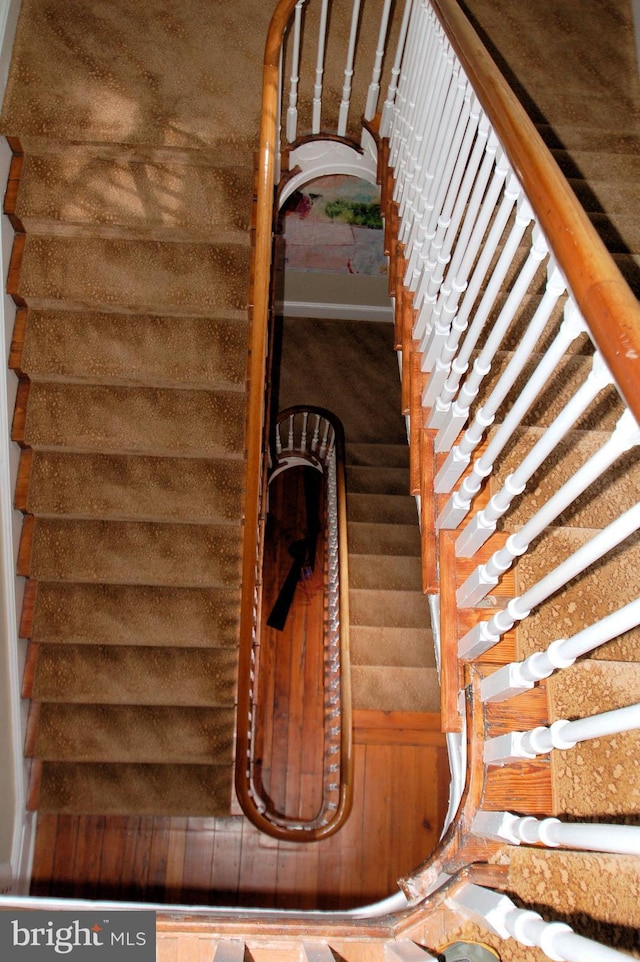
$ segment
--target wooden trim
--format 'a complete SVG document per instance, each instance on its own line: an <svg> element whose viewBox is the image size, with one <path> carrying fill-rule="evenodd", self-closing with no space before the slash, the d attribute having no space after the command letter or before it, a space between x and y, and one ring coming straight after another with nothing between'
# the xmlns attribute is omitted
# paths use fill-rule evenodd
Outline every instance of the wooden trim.
<svg viewBox="0 0 640 962"><path fill-rule="evenodd" d="M23 699L28 700L32 698L39 647L38 643L32 642L28 643L23 675L21 695Z"/></svg>
<svg viewBox="0 0 640 962"><path fill-rule="evenodd" d="M28 513L28 498L30 477L33 457L33 452L31 448L23 448L21 451L16 483L14 502L14 507L18 510L24 513Z"/></svg>
<svg viewBox="0 0 640 962"><path fill-rule="evenodd" d="M441 708L443 730L460 733L462 729L462 719L458 710L459 693L462 686L461 663L458 657L458 635L457 620L455 540L454 533L442 530L438 538L440 573L440 616L441 634L440 643L441 679Z"/></svg>
<svg viewBox="0 0 640 962"><path fill-rule="evenodd" d="M26 379L20 379L17 390L12 424L11 439L22 446L26 444L25 440L26 426L27 408L30 389L30 382Z"/></svg>
<svg viewBox="0 0 640 962"><path fill-rule="evenodd" d="M479 100L490 119L497 135L520 181L596 343L612 373L624 399L636 417L640 419L640 378L636 359L640 356L640 306L535 127L455 0L430 0Z"/></svg>
<svg viewBox="0 0 640 962"><path fill-rule="evenodd" d="M24 374L22 369L24 345L26 336L26 332L28 313L27 308L18 308L15 319L8 364L9 368L15 372L20 378L24 378Z"/></svg>
<svg viewBox="0 0 640 962"><path fill-rule="evenodd" d="M32 636L35 605L38 585L38 581L30 579L26 584L24 593L19 632L21 638L29 638Z"/></svg>
<svg viewBox="0 0 640 962"><path fill-rule="evenodd" d="M23 258L26 244L26 233L15 233L7 276L6 291L11 296L18 307L26 308L26 303L19 293L19 284Z"/></svg>
<svg viewBox="0 0 640 962"><path fill-rule="evenodd" d="M17 206L20 182L24 161L24 155L20 153L14 153L11 161L6 191L4 199L4 212L8 217L14 229L17 233L24 233L24 227L21 220L17 215Z"/></svg>
<svg viewBox="0 0 640 962"><path fill-rule="evenodd" d="M30 573L34 535L35 531L35 516L28 514L24 516L21 534L17 562L17 574L25 577L29 577Z"/></svg>

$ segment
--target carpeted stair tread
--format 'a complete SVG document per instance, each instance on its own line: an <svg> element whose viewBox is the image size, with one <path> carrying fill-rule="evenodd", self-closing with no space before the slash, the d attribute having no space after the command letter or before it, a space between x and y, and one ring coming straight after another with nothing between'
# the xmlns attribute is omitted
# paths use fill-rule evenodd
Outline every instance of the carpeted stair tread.
<svg viewBox="0 0 640 962"><path fill-rule="evenodd" d="M429 668L353 665L351 670L352 678L352 700L354 709L375 709L385 711L409 711L438 712L440 708L440 689L437 668Z"/></svg>
<svg viewBox="0 0 640 962"><path fill-rule="evenodd" d="M431 627L430 614L428 599L418 591L379 589L351 588L349 593L350 605L350 624L377 627L396 627L419 628Z"/></svg>
<svg viewBox="0 0 640 962"><path fill-rule="evenodd" d="M228 765L148 764L120 764L43 762L38 810L43 813L108 815L113 814L204 817L223 817L229 815L234 770Z"/></svg>
<svg viewBox="0 0 640 962"><path fill-rule="evenodd" d="M561 359L532 406L522 420L524 426L548 427L562 410L588 375L592 365L591 358L576 354L566 354ZM623 411L623 406L615 389L611 386L602 390L593 403L574 425L574 430L612 430ZM521 392L531 373L541 360L541 356L534 354L502 404L497 417L499 422L503 412L507 412ZM489 373L483 382L480 397L487 397L497 383L500 376L513 356L510 352L499 351ZM478 400L472 409L473 414L480 403Z"/></svg>
<svg viewBox="0 0 640 962"><path fill-rule="evenodd" d="M608 924L627 927L629 940L626 944L617 944L620 949L631 949L640 924L640 877L638 873L637 856L568 851L559 851L522 846L510 848L508 888L527 904L542 906L556 912L590 917L589 937L606 945L611 943L606 934ZM587 879L598 880L597 885L585 885ZM540 910L546 919L550 913Z"/></svg>
<svg viewBox="0 0 640 962"><path fill-rule="evenodd" d="M71 236L35 235L27 234L16 293L33 308L60 308L146 312L167 315L195 315L220 317L246 310L250 250L247 244L186 243Z"/></svg>
<svg viewBox="0 0 640 962"><path fill-rule="evenodd" d="M349 471L356 466L381 468L386 467L409 468L409 452L406 444L383 444L361 443L351 441L346 443L346 462Z"/></svg>
<svg viewBox="0 0 640 962"><path fill-rule="evenodd" d="M28 233L66 232L70 230L104 236L163 238L190 240L231 240L233 234L247 232L250 226L253 174L251 166L218 168L188 164L143 162L127 158L111 159L97 157L81 145L72 145L63 154L25 155L15 213Z"/></svg>
<svg viewBox="0 0 640 962"><path fill-rule="evenodd" d="M395 667L435 667L435 657L432 631L428 628L416 628L372 627L353 625L350 629L350 660L352 665L385 665Z"/></svg>
<svg viewBox="0 0 640 962"><path fill-rule="evenodd" d="M633 663L596 660L584 658L570 667L554 673L546 683L548 699L550 722L558 719L583 717L624 707L640 702L640 663Z"/></svg>
<svg viewBox="0 0 640 962"><path fill-rule="evenodd" d="M35 522L29 573L30 577L37 580L122 584L169 585L191 587L230 587L238 582L240 564L240 540L238 527L227 525L166 524L161 526L144 522L118 522L87 520L40 519Z"/></svg>
<svg viewBox="0 0 640 962"><path fill-rule="evenodd" d="M349 496L348 508L349 522L374 522L400 524L414 524L417 517L417 511L415 499L407 495L392 495L359 493L351 492Z"/></svg>
<svg viewBox="0 0 640 962"><path fill-rule="evenodd" d="M639 592L638 573L640 569L640 537L636 534L631 536L582 576L575 578L535 609L516 629L517 652L520 659L540 649L540 639L546 639L543 647L559 637L569 637L637 597ZM518 595L531 587L594 536L597 531L575 528L553 528L543 535L529 552L518 560L516 571L516 586ZM616 661L640 661L640 629L635 629L599 647L593 657ZM611 598L610 585L616 586L615 596Z"/></svg>
<svg viewBox="0 0 640 962"><path fill-rule="evenodd" d="M40 517L64 516L71 518L183 522L205 524L226 523L235 524L240 515L243 478L243 463L237 459L157 458L123 455L89 455L55 451L34 451L31 463L26 511Z"/></svg>
<svg viewBox="0 0 640 962"><path fill-rule="evenodd" d="M375 555L392 556L396 555L409 556L419 556L421 551L419 527L416 519L415 523L407 525L378 522L354 522L349 519L348 528L348 536L349 554L354 555Z"/></svg>
<svg viewBox="0 0 640 962"><path fill-rule="evenodd" d="M2 117L3 132L41 140L52 138L69 141L186 148L193 151L216 148L222 153L235 143L246 151L255 146L259 127L259 97L263 46L272 10L265 4L252 0L243 17L224 15L206 0L194 0L181 9L166 6L163 0L152 0L134 8L120 0L70 6L63 0L45 4L35 0L23 3Z"/></svg>
<svg viewBox="0 0 640 962"><path fill-rule="evenodd" d="M74 584L42 581L37 587L37 601L30 638L38 642L63 644L132 645L190 647L236 647L238 642L239 604L239 587L218 588L154 587L139 585Z"/></svg>
<svg viewBox="0 0 640 962"><path fill-rule="evenodd" d="M201 707L125 705L44 703L39 706L37 735L34 754L39 759L54 761L213 764L232 764L235 709Z"/></svg>
<svg viewBox="0 0 640 962"><path fill-rule="evenodd" d="M636 447L623 455L565 511L553 522L555 526L570 526L588 528L599 528L611 523L620 513L635 504L640 483L640 449ZM610 437L607 432L585 431L572 431L565 436L531 479L522 495L513 502L508 517L509 524L515 526L523 524L537 511L543 507L556 490L566 483L585 462L597 453ZM518 464L544 434L543 428L529 427L517 431L512 442L491 478L489 489L492 495L500 490L507 476L515 470Z"/></svg>
<svg viewBox="0 0 640 962"><path fill-rule="evenodd" d="M584 183L586 181L593 183L595 188L601 183L605 183L617 190L623 182L630 181L633 185L640 177L640 140L629 145L629 150L617 151L602 149L571 149L553 148L552 152L554 159L570 182Z"/></svg>
<svg viewBox="0 0 640 962"><path fill-rule="evenodd" d="M87 385L36 382L30 385L23 442L34 448L64 448L77 452L128 453L209 457L239 455L242 449L244 430L244 396L236 392L121 386Z"/></svg>
<svg viewBox="0 0 640 962"><path fill-rule="evenodd" d="M406 556L375 554L349 554L349 584L352 589L381 589L421 592L422 584L421 566L419 556Z"/></svg>
<svg viewBox="0 0 640 962"><path fill-rule="evenodd" d="M86 646L69 644L62 646L47 644L39 648L33 691L35 701L89 704L158 705L176 706L233 707L238 654L233 650L225 648L205 649L187 648L179 649L139 646Z"/></svg>
<svg viewBox="0 0 640 962"><path fill-rule="evenodd" d="M361 466L347 466L346 474L347 492L374 494L408 495L409 489L409 468L397 467L383 467Z"/></svg>
<svg viewBox="0 0 640 962"><path fill-rule="evenodd" d="M634 822L640 814L640 732L636 730L577 744L575 748L564 750L554 750L551 754L551 775L553 791L553 805L555 813L586 817L635 816Z"/></svg>
<svg viewBox="0 0 640 962"><path fill-rule="evenodd" d="M179 317L137 314L133 320L132 315L91 311L45 311L29 310L20 369L33 380L89 381L93 383L205 388L214 387L218 390L244 390L246 374L247 320L207 317Z"/></svg>

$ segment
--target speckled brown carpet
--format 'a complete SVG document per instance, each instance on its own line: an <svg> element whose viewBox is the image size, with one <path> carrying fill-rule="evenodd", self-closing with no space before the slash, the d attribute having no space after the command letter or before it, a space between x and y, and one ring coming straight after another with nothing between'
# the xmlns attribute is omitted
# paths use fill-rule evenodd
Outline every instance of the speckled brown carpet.
<svg viewBox="0 0 640 962"><path fill-rule="evenodd" d="M179 8L166 0L142 0L133 6L120 0L24 0L1 123L15 148L24 152L17 197L10 201L10 215L26 236L20 270L11 290L22 310L13 361L28 388L13 430L23 447L19 501L28 518L20 563L30 582L23 626L32 643L26 694L32 696L32 731L28 748L42 770L38 806L42 811L107 814L225 815L230 812L235 711L243 448L253 154L258 136L262 49L272 5L247 1L239 18L236 3L195 0Z"/></svg>

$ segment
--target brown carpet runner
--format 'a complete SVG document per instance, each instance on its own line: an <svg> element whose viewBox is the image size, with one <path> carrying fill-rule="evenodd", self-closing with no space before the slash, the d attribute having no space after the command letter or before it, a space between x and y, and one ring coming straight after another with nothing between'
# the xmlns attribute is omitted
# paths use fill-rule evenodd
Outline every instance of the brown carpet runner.
<svg viewBox="0 0 640 962"><path fill-rule="evenodd" d="M21 631L32 640L24 691L33 700L28 750L38 761L32 803L45 812L219 816L230 812L235 711L243 450L253 154L259 126L260 60L270 6L250 0L244 11L251 26L204 0L171 11L162 0L143 0L133 8L120 0L82 0L71 8L65 0L24 0L1 128L25 154L7 206L19 233L10 285L20 306L11 362L22 378L13 435L24 446L16 503L26 513L20 567L29 580Z"/></svg>

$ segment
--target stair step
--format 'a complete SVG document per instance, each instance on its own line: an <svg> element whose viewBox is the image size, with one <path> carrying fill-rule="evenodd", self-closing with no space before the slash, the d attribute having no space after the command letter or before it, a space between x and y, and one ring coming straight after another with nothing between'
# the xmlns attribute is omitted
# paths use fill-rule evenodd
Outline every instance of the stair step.
<svg viewBox="0 0 640 962"><path fill-rule="evenodd" d="M554 525L588 528L602 528L616 519L620 514L635 504L640 486L640 451L637 447L625 453L580 497L555 520ZM542 508L559 487L573 477L577 469L596 453L610 437L609 433L593 431L572 431L562 440L529 482L526 493L515 501L508 517L510 526L521 526L538 510ZM529 427L517 432L511 445L491 479L489 489L492 496L498 491L508 476L544 433L541 428Z"/></svg>
<svg viewBox="0 0 640 962"><path fill-rule="evenodd" d="M369 467L399 467L409 468L409 450L407 445L390 444L357 443L349 442L346 445L346 462L349 469L356 466Z"/></svg>
<svg viewBox="0 0 640 962"><path fill-rule="evenodd" d="M567 353L557 364L554 373L544 386L536 401L525 416L522 423L526 426L548 427L564 407L589 374L592 364L591 357ZM624 408L614 387L609 387L602 391L593 403L574 425L574 430L593 430L612 431ZM532 370L541 361L541 355L534 354L506 398L498 412L497 421L501 420L502 412L508 412L523 388ZM479 397L487 397L513 356L512 352L500 351L495 357L490 371L483 383ZM472 409L474 413L479 404L479 399Z"/></svg>
<svg viewBox="0 0 640 962"><path fill-rule="evenodd" d="M640 141L636 140L629 144L630 149L618 152L604 149L556 148L552 149L553 156L563 173L570 181L590 182L597 191L602 182L617 190L622 182L628 181L632 184L637 183L640 178Z"/></svg>
<svg viewBox="0 0 640 962"><path fill-rule="evenodd" d="M516 629L517 657L522 659L540 648L540 639L554 640L559 637L569 637L638 597L640 593L640 535L636 532L594 566L558 590L532 612ZM515 573L517 594L521 594L535 584L597 534L593 529L565 528L551 528L541 536L529 552L518 560ZM633 662L640 661L640 628L637 628L601 646L592 657L608 660ZM615 585L615 600L611 598L611 585ZM559 611L564 613L563 622L558 624Z"/></svg>
<svg viewBox="0 0 640 962"><path fill-rule="evenodd" d="M223 317L246 311L250 251L248 245L232 244L189 243L50 235L26 235L18 282L9 291L32 308L119 311L214 317Z"/></svg>
<svg viewBox="0 0 640 962"><path fill-rule="evenodd" d="M355 665L351 667L352 683L352 699L354 709L375 709L383 711L405 711L436 712L440 711L440 689L437 669L433 668L370 666Z"/></svg>
<svg viewBox="0 0 640 962"><path fill-rule="evenodd" d="M244 392L247 360L247 319L233 320L228 318L159 316L144 314L133 315L90 311L47 311L29 310L25 326L24 342L19 360L19 370L33 380L62 380L73 382L164 387L186 387Z"/></svg>
<svg viewBox="0 0 640 962"><path fill-rule="evenodd" d="M58 517L129 521L184 522L202 524L235 523L240 516L244 465L238 460L215 460L191 458L158 458L123 455L89 455L55 451L35 451L29 460L28 495L23 510L40 517Z"/></svg>
<svg viewBox="0 0 640 962"><path fill-rule="evenodd" d="M234 708L212 708L140 706L122 705L45 703L40 706L35 756L46 761L175 763L232 765L235 712Z"/></svg>
<svg viewBox="0 0 640 962"><path fill-rule="evenodd" d="M229 766L175 764L120 764L43 762L38 808L41 813L147 816L222 817L229 815L234 770Z"/></svg>
<svg viewBox="0 0 640 962"><path fill-rule="evenodd" d="M357 493L353 492L349 494L348 505L348 522L366 522L389 523L404 525L417 524L418 517L415 499L410 496Z"/></svg>
<svg viewBox="0 0 640 962"><path fill-rule="evenodd" d="M640 156L640 135L626 125L617 125L612 121L607 128L593 128L587 124L571 123L567 122L550 124L544 123L536 123L538 130L550 150L565 151L572 153L582 152L596 156L603 153L607 155Z"/></svg>
<svg viewBox="0 0 640 962"><path fill-rule="evenodd" d="M253 173L250 167L211 167L200 165L144 161L126 157L110 158L100 157L82 145L69 145L64 154L50 153L44 155L26 154L22 168L18 196L14 212L28 233L69 232L126 238L131 237L159 239L192 240L242 241L237 235L249 230L253 189Z"/></svg>
<svg viewBox="0 0 640 962"><path fill-rule="evenodd" d="M31 383L28 393L24 430L14 420L14 439L34 448L62 448L78 452L219 457L242 452L245 411L244 396L238 393L157 388L45 383Z"/></svg>
<svg viewBox="0 0 640 962"><path fill-rule="evenodd" d="M39 648L32 697L41 702L220 707L230 707L234 705L237 652L226 648L203 649L187 648L174 649L140 646L97 646L43 644Z"/></svg>
<svg viewBox="0 0 640 962"><path fill-rule="evenodd" d="M240 562L240 528L235 526L176 524L156 525L152 523L46 519L40 519L35 522L29 570L20 572L36 580L122 584L167 585L190 587L231 587L238 582Z"/></svg>
<svg viewBox="0 0 640 962"><path fill-rule="evenodd" d="M346 474L347 492L372 494L409 495L409 468L399 467L347 466Z"/></svg>
<svg viewBox="0 0 640 962"><path fill-rule="evenodd" d="M435 667L435 656L432 631L427 628L414 628L372 627L353 625L350 629L350 660L352 665L386 665L396 667Z"/></svg>
<svg viewBox="0 0 640 962"><path fill-rule="evenodd" d="M349 554L349 583L351 589L387 589L391 591L413 591L421 593L422 585L421 565L419 556L371 555L362 554L356 555Z"/></svg>
<svg viewBox="0 0 640 962"><path fill-rule="evenodd" d="M239 601L239 587L217 588L154 587L134 585L75 584L52 582L42 582L35 586L35 608L31 630L24 626L21 633L35 641L62 644L130 645L189 647L236 647L238 639Z"/></svg>
<svg viewBox="0 0 640 962"><path fill-rule="evenodd" d="M392 556L396 555L409 556L419 556L421 551L419 526L416 518L415 523L407 525L384 523L357 522L349 521L348 528L348 542L350 555L377 555Z"/></svg>
<svg viewBox="0 0 640 962"><path fill-rule="evenodd" d="M392 627L422 628L431 627L429 603L426 596L417 591L355 588L351 588L349 593L350 605L350 624L377 627L383 626Z"/></svg>

